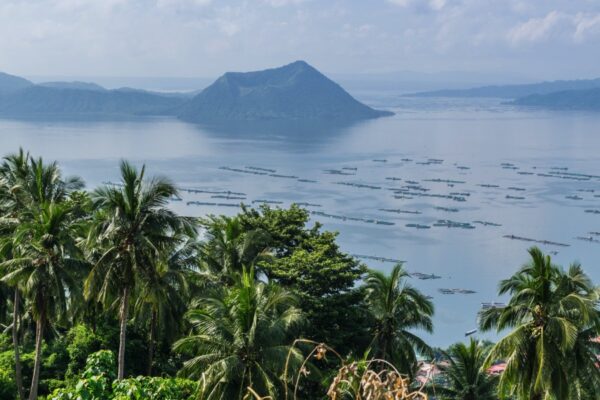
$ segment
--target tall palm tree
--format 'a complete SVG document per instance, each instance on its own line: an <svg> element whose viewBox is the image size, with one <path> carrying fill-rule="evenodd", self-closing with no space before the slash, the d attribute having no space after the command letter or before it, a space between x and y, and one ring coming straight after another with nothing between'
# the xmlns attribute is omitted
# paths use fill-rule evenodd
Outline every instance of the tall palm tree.
<svg viewBox="0 0 600 400"><path fill-rule="evenodd" d="M31 257L35 248L34 239L41 239L32 233L46 230L48 242L41 243L49 246L56 245L58 249L45 248L46 253L56 252L60 256L71 256L72 248L62 249L63 245L70 246L71 238L50 231L64 224L71 224L74 219L69 206L64 205L68 195L83 187L83 182L77 177L63 178L57 163L44 164L43 159L33 159L21 149L18 153L6 157L0 167L0 206L3 212L3 216L0 221L0 229L6 234L0 249L6 274L11 273L12 266L18 269L25 267L18 262L24 262ZM15 375L20 399L24 399L19 351L18 335L21 300L21 291L27 290L29 294L36 293L31 290L32 282L22 285L23 281L4 276L3 279L12 283L14 291L12 331L15 354ZM32 382L32 389L30 396L37 396L37 380L39 376L39 358L37 358L37 374ZM46 321L38 318L37 323L42 329ZM44 276L41 271L33 276ZM37 305L33 304L34 318ZM58 239L58 243L50 243L54 239ZM60 241L67 238L67 242Z"/></svg>
<svg viewBox="0 0 600 400"><path fill-rule="evenodd" d="M428 299L417 289L406 283L407 273L399 263L392 270L389 276L379 271L369 271L366 278L367 300L369 307L376 322L376 326L371 347L376 358L380 358L392 363L402 372L412 376L417 360L416 351L427 354L431 352L430 347L420 338L409 330L414 329L421 329L431 333L433 328L432 319L434 311L433 303Z"/></svg>
<svg viewBox="0 0 600 400"><path fill-rule="evenodd" d="M140 285L135 306L136 319L148 322L149 337L148 346L148 364L147 375L152 375L153 358L156 339L160 336L167 339L172 343L173 338L181 332L184 318L191 292L190 286L194 286L197 267L198 245L194 238L182 239L175 247L165 250L158 260L154 273Z"/></svg>
<svg viewBox="0 0 600 400"><path fill-rule="evenodd" d="M173 183L164 178L155 178L145 181L145 166L139 170L124 160L120 165L121 185L99 187L91 195L97 209L95 224L88 238L88 247L101 250L99 255L85 283L86 298L95 298L108 307L118 304L119 308L120 330L118 361L118 379L123 379L125 370L126 327L129 318L130 304L130 297L138 285L155 275L156 260L160 258L161 250L175 244L177 240L176 233L185 228L192 229L191 219L179 217L167 208L168 200L178 194Z"/></svg>
<svg viewBox="0 0 600 400"><path fill-rule="evenodd" d="M45 329L51 320L60 320L65 317L70 306L76 299L80 287L77 277L86 266L81 260L77 244L77 230L68 203L51 203L42 205L39 215L34 219L21 223L14 233L13 239L17 256L2 263L2 268L6 270L3 280L13 285L24 288L24 295L28 298L36 325L35 353L33 374L29 398L33 400L37 398L41 361L42 343Z"/></svg>
<svg viewBox="0 0 600 400"><path fill-rule="evenodd" d="M18 223L20 214L28 201L25 188L29 172L29 156L21 148L18 153L7 156L0 167L0 207L2 214L0 225L3 236L7 237L11 237L14 230ZM15 380L18 390L19 400L25 400L25 394L22 379L22 370L20 358L19 343L19 323L21 296L20 288L14 287L12 318L11 325L15 360ZM2 248L0 251L4 260L12 258L12 242L7 240L3 242Z"/></svg>
<svg viewBox="0 0 600 400"><path fill-rule="evenodd" d="M273 398L280 398L281 388L279 377L282 372L295 330L302 320L301 312L295 305L297 300L282 288L275 285L254 281L254 272L243 273L233 287L223 288L215 293L199 300L187 315L193 327L193 333L175 343L174 349L193 356L184 365L180 373L185 376L201 380L201 398L209 400L241 399L247 392L247 387L251 387L259 394ZM296 350L292 350L292 360L298 361L300 355Z"/></svg>
<svg viewBox="0 0 600 400"><path fill-rule="evenodd" d="M597 335L599 315L595 307L598 300L598 292L580 266L574 264L566 273L534 246L529 251L531 260L512 276L500 282L499 293L512 295L509 302L505 308L485 310L480 317L480 326L483 331L495 328L499 331L512 328L510 333L499 341L492 349L486 360L487 364L499 359L506 359L507 365L499 383L499 391L502 396L513 396L519 399L537 400L555 398L581 398L576 392L576 386L597 385L600 373L595 366L596 359L590 350L592 343L588 341L592 332Z"/></svg>
<svg viewBox="0 0 600 400"><path fill-rule="evenodd" d="M472 338L469 344L459 343L452 346L449 351L443 353L448 364L439 363L438 367L443 375L447 383L443 386L429 387L429 391L435 393L436 398L443 400L493 400L497 399L497 391L496 386L497 377L488 375L484 364L488 350L490 349L483 346Z"/></svg>

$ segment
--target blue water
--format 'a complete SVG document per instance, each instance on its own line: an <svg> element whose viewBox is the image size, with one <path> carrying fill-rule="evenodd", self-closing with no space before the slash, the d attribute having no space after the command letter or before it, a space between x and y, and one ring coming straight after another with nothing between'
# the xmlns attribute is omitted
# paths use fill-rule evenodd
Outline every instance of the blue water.
<svg viewBox="0 0 600 400"><path fill-rule="evenodd" d="M532 243L502 237L512 235L569 244L569 247L539 244L544 251L557 251L554 260L564 266L579 260L596 282L600 282L600 243L578 240L578 236L590 237L589 231L600 231L600 214L585 213L586 209L600 209L600 178L592 177L581 181L556 177L561 173L600 174L600 114L519 110L495 100L413 99L373 95L368 102L397 111L395 116L343 127L294 124L244 124L226 127L201 127L169 119L108 122L57 122L0 120L1 153L13 152L21 146L44 158L60 160L66 173L81 175L90 187L118 177L118 159L125 158L147 164L149 173L170 176L180 187L246 193L246 203L259 200L314 203L310 210L343 216L392 222L394 226L316 216L326 229L340 231L339 243L346 252L405 260L408 271L437 274L443 278L435 280L411 279L411 283L433 297L436 306L435 333L425 339L440 347L464 339L464 333L476 327L476 316L482 302L503 301L495 295L498 281L511 275L527 258L526 250ZM171 203L177 211L190 215L213 213L233 214L238 210L228 207L185 205L189 201L236 203L240 200L213 199L209 193L193 194L183 192L183 201ZM436 197L395 198L391 188L401 189L412 185L411 193L443 194L464 193L465 202ZM219 167L248 170L248 166L275 170L277 175L293 176L317 182L301 182L294 178L233 172ZM475 225L474 230L432 226L439 218ZM478 293L445 295L438 292L439 288L465 288ZM373 268L388 270L394 264L365 260ZM416 214L386 212L379 209L396 209L421 212ZM451 187L445 182L432 182L427 179L465 181ZM323 172L333 169L356 175L334 175ZM478 220L492 222L502 226L485 226L472 223ZM380 189L343 185L339 182L374 186ZM429 225L430 229L409 228L407 224ZM457 208L458 212L445 212L434 207ZM486 334L478 337L494 339L496 335ZM569 199L565 196L580 196L581 200ZM433 158L444 162L424 163ZM509 199L507 195L525 199Z"/></svg>

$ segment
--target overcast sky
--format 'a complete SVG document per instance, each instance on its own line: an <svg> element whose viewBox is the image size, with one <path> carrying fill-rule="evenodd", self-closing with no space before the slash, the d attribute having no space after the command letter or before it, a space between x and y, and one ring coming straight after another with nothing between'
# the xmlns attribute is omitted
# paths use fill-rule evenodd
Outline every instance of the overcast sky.
<svg viewBox="0 0 600 400"><path fill-rule="evenodd" d="M29 76L134 76L213 77L230 70L241 71L280 65L302 58L327 73L351 73L405 71L473 71L548 79L600 77L600 0L256 0L252 1L224 0L0 0L0 71Z"/></svg>

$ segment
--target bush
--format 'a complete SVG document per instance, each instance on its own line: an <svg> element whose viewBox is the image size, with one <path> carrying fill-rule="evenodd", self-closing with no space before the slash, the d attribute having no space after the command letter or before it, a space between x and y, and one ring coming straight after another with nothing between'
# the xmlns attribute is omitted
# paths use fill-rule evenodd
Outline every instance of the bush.
<svg viewBox="0 0 600 400"><path fill-rule="evenodd" d="M111 398L110 390L112 381L115 377L115 361L113 352L104 350L92 354L87 358L86 367L81 378L77 381L75 385L55 390L52 395L49 396L48 400L103 400Z"/></svg>
<svg viewBox="0 0 600 400"><path fill-rule="evenodd" d="M67 343L67 350L69 357L69 363L67 371L67 376L71 376L79 374L81 370L85 367L87 356L99 350L100 348L100 340L94 332L90 328L85 325L79 324L70 329L66 335Z"/></svg>
<svg viewBox="0 0 600 400"><path fill-rule="evenodd" d="M154 377L137 377L113 382L113 395L115 400L139 400L143 399L156 400L187 400L191 398L196 390L197 384L192 381L181 379Z"/></svg>
<svg viewBox="0 0 600 400"><path fill-rule="evenodd" d="M17 387L13 377L13 369L8 369L0 368L0 400L14 400L17 392Z"/></svg>
<svg viewBox="0 0 600 400"><path fill-rule="evenodd" d="M110 351L104 350L91 354L87 359L86 366L80 378L69 387L54 390L53 394L47 400L140 400L144 399L153 400L187 400L193 397L197 387L195 382L182 379L154 377L143 377L131 378L119 381L115 380L116 376L115 372L116 368L114 354Z"/></svg>

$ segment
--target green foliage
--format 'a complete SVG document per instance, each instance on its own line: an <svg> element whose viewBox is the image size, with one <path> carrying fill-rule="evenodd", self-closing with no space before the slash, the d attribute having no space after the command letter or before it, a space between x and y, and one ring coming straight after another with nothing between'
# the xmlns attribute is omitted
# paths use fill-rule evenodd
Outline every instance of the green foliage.
<svg viewBox="0 0 600 400"><path fill-rule="evenodd" d="M151 377L141 377L131 378L113 382L113 399L118 400L184 400L191 399L197 390L197 383L189 380L182 379Z"/></svg>
<svg viewBox="0 0 600 400"><path fill-rule="evenodd" d="M364 299L364 292L356 287L366 270L365 266L341 251L336 243L337 233L321 231L318 223L311 228L307 227L309 216L307 211L293 204L289 209L274 209L263 205L260 210L244 209L239 217L246 229L259 230L267 233L268 243L264 246L269 248L275 257L258 262L258 269L266 274L270 279L295 293L299 299L299 306L306 316L308 322L301 336L327 343L342 353L354 352L362 353L370 341L368 329L371 323Z"/></svg>
<svg viewBox="0 0 600 400"><path fill-rule="evenodd" d="M154 400L185 400L189 399L195 394L197 383L183 379L150 377L140 377L121 380L115 380L116 374L115 356L112 352L104 350L92 354L88 357L85 369L79 379L66 388L56 389L48 399L53 400L139 400L145 399Z"/></svg>
<svg viewBox="0 0 600 400"><path fill-rule="evenodd" d="M278 399L282 392L282 383L280 379L288 352L292 354L294 363L298 362L300 356L296 349L290 349L296 330L302 319L301 311L295 307L296 298L279 286L254 281L253 271L243 273L234 286L219 291L198 301L197 307L188 312L188 317L193 326L193 334L176 342L175 349L191 356L182 369L181 374L189 378L198 379L202 382L200 389L202 399L213 400L240 399L246 392L246 387L252 387L259 393Z"/></svg>
<svg viewBox="0 0 600 400"><path fill-rule="evenodd" d="M6 368L0 367L0 400L15 400L15 393L17 393L17 387L13 375L13 368Z"/></svg>
<svg viewBox="0 0 600 400"><path fill-rule="evenodd" d="M82 324L78 324L70 329L66 334L67 350L69 357L69 362L66 376L70 376L77 375L84 367L88 356L96 351L100 349L100 340L96 334L87 326Z"/></svg>
<svg viewBox="0 0 600 400"><path fill-rule="evenodd" d="M471 339L467 345L463 343L458 343L450 347L447 352L443 352L444 360L437 365L444 377L445 384L440 386L436 385L429 385L428 391L443 400L497 400L497 377L488 375L486 371L484 361L491 348Z"/></svg>
<svg viewBox="0 0 600 400"><path fill-rule="evenodd" d="M416 349L422 353L431 355L431 349L424 341L410 330L419 329L432 333L433 329L432 317L434 312L434 304L418 290L406 282L408 274L400 264L394 267L389 276L379 271L369 271L366 286L368 291L367 300L370 309L376 322L372 347L375 357L383 359L395 365L401 373L412 376L416 366Z"/></svg>
<svg viewBox="0 0 600 400"><path fill-rule="evenodd" d="M85 282L86 299L96 301L108 308L113 308L116 302L120 305L120 342L118 360L118 377L123 378L125 374L126 329L131 305L131 298L142 283L154 280L157 274L157 263L165 249L171 249L177 246L181 240L180 233L191 234L194 230L191 219L179 216L166 207L170 198L177 195L177 189L171 181L165 178L145 179L145 166L140 170L124 160L120 166L122 182L120 186L107 186L96 189L91 196L97 209L92 227L88 236L88 250L94 260L93 266Z"/></svg>
<svg viewBox="0 0 600 400"><path fill-rule="evenodd" d="M109 380L115 379L115 361L114 354L110 351L102 350L97 352L90 355L87 359L86 363L86 367L83 373L83 377L87 378L95 376L101 376L105 377Z"/></svg>
<svg viewBox="0 0 600 400"><path fill-rule="evenodd" d="M270 242L268 233L260 228L256 229L244 226L239 217L211 216L199 222L205 230L207 238L201 246L201 258L205 268L212 276L213 280L225 283L231 284L236 275L240 275L246 266L253 266L262 256L266 256L266 249Z"/></svg>
<svg viewBox="0 0 600 400"><path fill-rule="evenodd" d="M199 221L176 215L167 204L178 191L168 179L145 179L144 172L123 161L121 166L122 184L99 188L89 195L78 179L63 178L56 163L46 164L22 152L4 159L0 169L0 325L8 333L13 325L20 355L18 362L11 334L0 334L0 400L15 400L18 364L22 365L23 387L31 382L32 399L50 393L49 400L199 399L220 400L244 398L250 386L260 395L278 399L301 373L300 398L320 398L332 382L332 394L363 393L374 382L383 390L405 388L409 381L399 378L398 372L410 376L416 367L416 353L433 354L429 347L414 331L432 331L433 304L407 281L408 275L399 264L388 274L372 271L339 248L336 233L321 230L321 224L310 225L310 213L295 205L288 209L246 208L236 217L210 216ZM485 373L489 363L504 359L508 365L498 384L500 397L522 400L592 400L600 391L600 370L597 366L600 343L595 339L600 332L599 290L577 264L565 271L533 247L530 262L510 278L501 282L499 293L512 296L506 307L487 310L481 314L481 330L512 331L490 350L472 341L435 352L450 364L441 366L445 384L435 394L443 399L495 399L496 381ZM323 353L313 353L302 370L298 369L307 343L314 343ZM203 240L197 240L196 227L204 228ZM178 373L196 381L172 378ZM333 347L336 358L324 356ZM288 365L290 374L283 375L284 365ZM20 304L13 313L13 300Z"/></svg>
<svg viewBox="0 0 600 400"><path fill-rule="evenodd" d="M486 360L487 364L499 359L506 359L507 365L499 383L500 397L515 397L520 400L536 400L556 398L583 399L590 393L600 393L600 370L596 367L599 345L591 340L597 334L600 323L600 314L596 307L598 300L598 290L583 271L580 265L574 264L566 271L551 262L551 257L544 255L537 247L529 249L531 260L512 276L500 283L499 294L510 294L511 298L506 307L487 310L482 314L480 324L483 330L495 328L499 331L510 329L510 333L495 344Z"/></svg>
<svg viewBox="0 0 600 400"><path fill-rule="evenodd" d="M92 354L88 357L85 370L79 380L72 386L56 390L49 396L49 400L93 400L110 399L111 383L115 376L115 361L113 352L104 350Z"/></svg>
<svg viewBox="0 0 600 400"><path fill-rule="evenodd" d="M259 209L248 208L243 206L242 211L239 215L240 221L245 231L260 231L268 234L268 246L275 254L279 258L288 256L299 247L312 234L316 234L319 230L321 225L317 223L310 230L306 227L310 217L308 211L296 205L292 205L289 209L272 208L267 205L261 205Z"/></svg>

